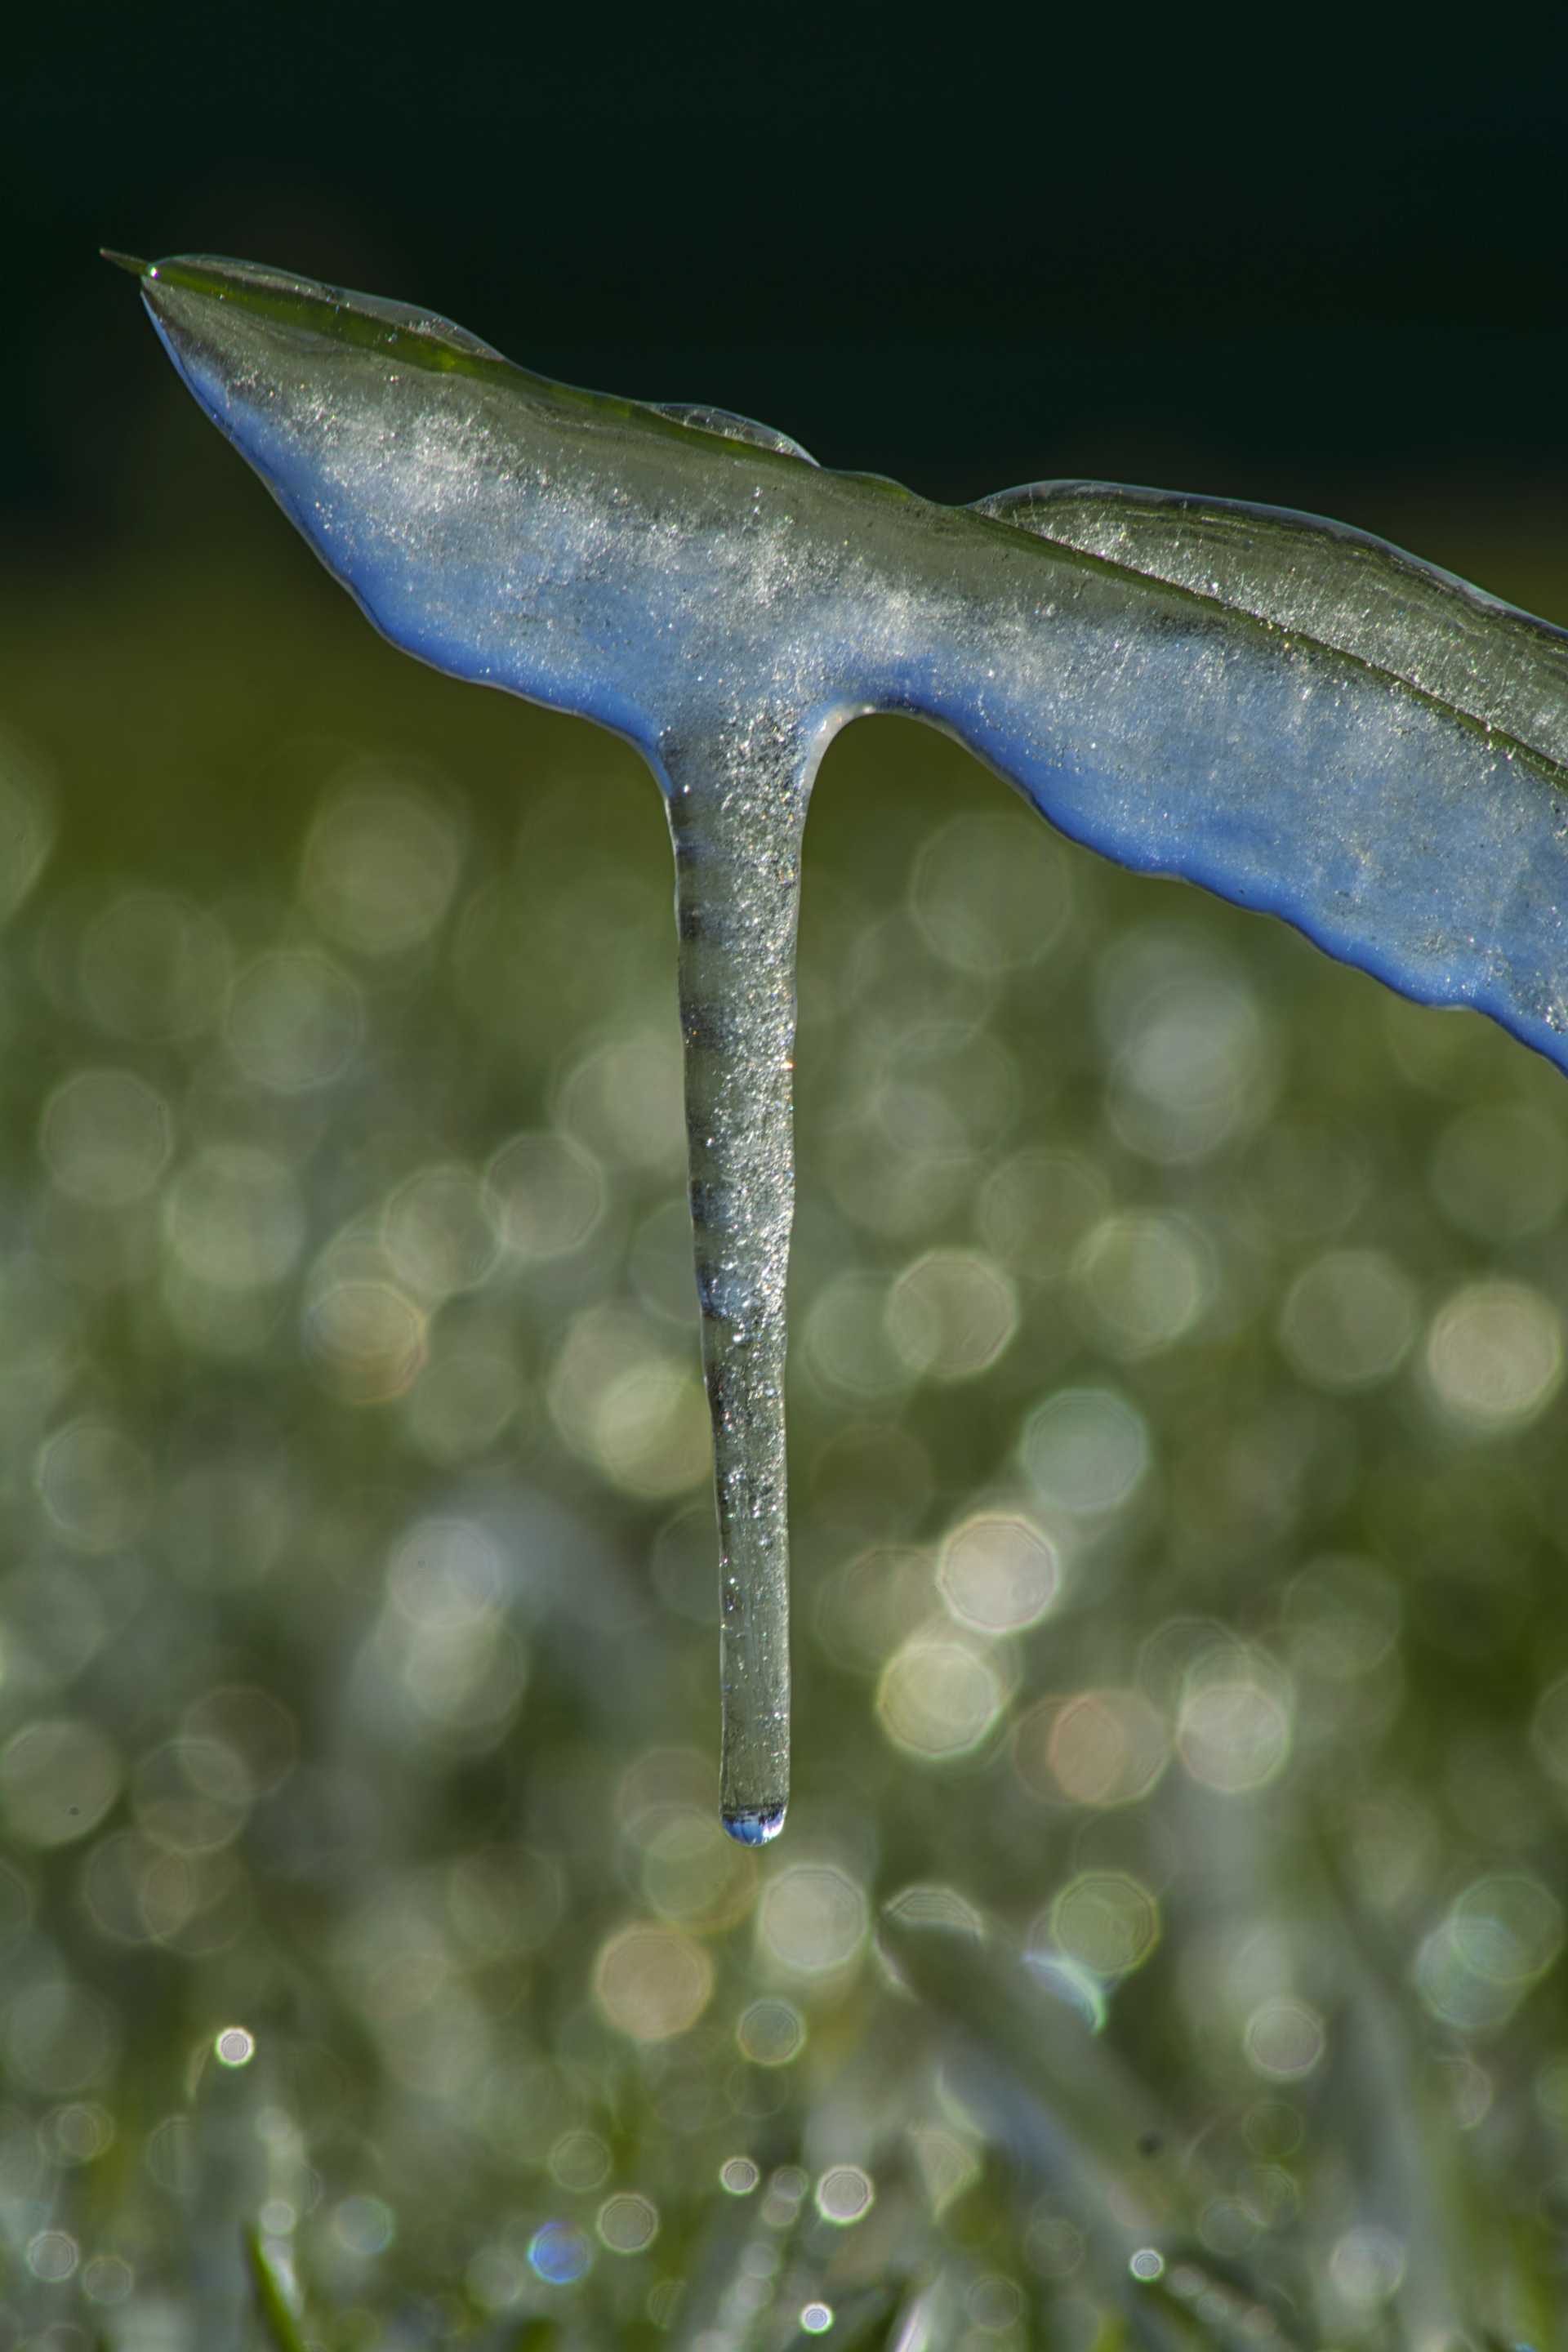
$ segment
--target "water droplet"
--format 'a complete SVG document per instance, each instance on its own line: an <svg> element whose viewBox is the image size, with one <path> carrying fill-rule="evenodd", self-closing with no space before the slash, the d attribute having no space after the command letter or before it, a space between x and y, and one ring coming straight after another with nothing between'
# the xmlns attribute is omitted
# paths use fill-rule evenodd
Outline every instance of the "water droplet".
<svg viewBox="0 0 1568 2352"><path fill-rule="evenodd" d="M754 1847L767 1844L778 1836L784 1824L788 1806L781 1804L774 1807L732 1811L725 1810L721 1815L723 1828L730 1836L742 1844Z"/></svg>

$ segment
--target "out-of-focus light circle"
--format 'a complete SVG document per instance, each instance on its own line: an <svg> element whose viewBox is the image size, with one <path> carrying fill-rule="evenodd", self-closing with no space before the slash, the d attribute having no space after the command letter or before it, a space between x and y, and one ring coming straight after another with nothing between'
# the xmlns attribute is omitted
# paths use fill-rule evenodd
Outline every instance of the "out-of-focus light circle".
<svg viewBox="0 0 1568 2352"><path fill-rule="evenodd" d="M1403 1606L1397 1584L1374 1560L1353 1555L1327 1555L1310 1563L1292 1580L1286 1592L1283 1615L1289 1634L1291 1659L1298 1671L1328 1682L1345 1683L1372 1673L1397 1644Z"/></svg>
<svg viewBox="0 0 1568 2352"><path fill-rule="evenodd" d="M790 2065L806 2045L806 2022L792 2002L765 2000L745 2009L736 2028L736 2041L753 2065Z"/></svg>
<svg viewBox="0 0 1568 2352"><path fill-rule="evenodd" d="M1468 2056L1456 2054L1429 2059L1426 2072L1436 2085L1456 2129L1468 2132L1478 2127L1490 2111L1496 2089L1491 2074Z"/></svg>
<svg viewBox="0 0 1568 2352"><path fill-rule="evenodd" d="M595 2223L601 2242L611 2252L626 2257L641 2253L654 2242L660 2223L657 2206L641 2193L622 2191L611 2196L600 2206Z"/></svg>
<svg viewBox="0 0 1568 2352"><path fill-rule="evenodd" d="M1294 2080L1307 2075L1319 2064L1326 2046L1326 2033L1321 2015L1306 2002L1290 1996L1277 1996L1263 2000L1249 2013L1244 2034L1244 2046L1249 2063L1258 2073L1271 2080Z"/></svg>
<svg viewBox="0 0 1568 2352"><path fill-rule="evenodd" d="M1247 2148L1261 2163L1281 2166L1300 2148L1306 2129L1300 2106L1283 2098L1264 2097L1248 2108L1243 2122L1243 2134Z"/></svg>
<svg viewBox="0 0 1568 2352"><path fill-rule="evenodd" d="M528 2260L535 2273L547 2284L558 2285L574 2284L586 2274L593 2262L593 2244L583 2231L565 2221L551 2221L535 2231L529 2243Z"/></svg>
<svg viewBox="0 0 1568 2352"><path fill-rule="evenodd" d="M657 1747L637 1753L619 1779L615 1800L615 1817L629 1840L645 1853L652 1851L670 1824L682 1825L710 1813L710 1767L695 1748Z"/></svg>
<svg viewBox="0 0 1568 2352"><path fill-rule="evenodd" d="M159 1182L173 1151L173 1120L163 1097L133 1073L119 1069L85 1069L73 1074L54 1089L44 1107L39 1128L40 1150L58 1190L88 1207L107 1210L122 1209L146 1197Z"/></svg>
<svg viewBox="0 0 1568 2352"><path fill-rule="evenodd" d="M1214 1286L1210 1256L1198 1233L1183 1220L1155 1212L1111 1215L1097 1224L1083 1241L1071 1264L1074 1292L1093 1335L1116 1355L1130 1360L1155 1354L1176 1344L1194 1329L1208 1307Z"/></svg>
<svg viewBox="0 0 1568 2352"><path fill-rule="evenodd" d="M566 1076L558 1094L558 1116L560 1127L605 1162L657 1174L684 1169L686 1157L680 1035L672 1013L671 1018L621 1031L589 1050Z"/></svg>
<svg viewBox="0 0 1568 2352"><path fill-rule="evenodd" d="M107 2109L96 2104L77 2101L61 2107L46 2120L45 2129L64 2161L75 2164L92 2163L112 2145L116 2136L114 2119Z"/></svg>
<svg viewBox="0 0 1568 2352"><path fill-rule="evenodd" d="M1568 1784L1568 1674L1563 1674L1543 1690L1536 1703L1531 1718L1531 1741L1542 1765L1554 1779Z"/></svg>
<svg viewBox="0 0 1568 2352"><path fill-rule="evenodd" d="M1202 2210L1199 2233L1204 2245L1210 2252L1230 2261L1242 2255L1257 2238L1262 2221L1258 2208L1264 2200L1262 2197L1247 2202L1234 2195L1210 2198Z"/></svg>
<svg viewBox="0 0 1568 2352"><path fill-rule="evenodd" d="M1325 1242L1350 1223L1371 1191L1372 1178L1362 1142L1308 1120L1279 1118L1266 1129L1250 1156L1242 1200L1251 1217L1271 1237L1302 1244Z"/></svg>
<svg viewBox="0 0 1568 2352"><path fill-rule="evenodd" d="M1367 2312L1387 2304L1397 2292L1406 2271L1406 2251L1404 2242L1384 2227L1373 2224L1356 2226L1345 2231L1335 2242L1329 2260L1330 2275L1341 2294L1359 2311Z"/></svg>
<svg viewBox="0 0 1568 2352"><path fill-rule="evenodd" d="M1541 1977L1560 1956L1565 1937L1563 1903L1540 1881L1528 1873L1490 1874L1474 1881L1457 1897L1450 1913L1454 1943L1464 1963L1477 1974L1497 1984L1525 1986Z"/></svg>
<svg viewBox="0 0 1568 2352"><path fill-rule="evenodd" d="M803 1863L788 1866L769 1878L759 1909L759 1930L763 1946L781 1965L804 1978L827 1974L849 1963L862 1948L869 1927L868 1906L863 1888L835 1865Z"/></svg>
<svg viewBox="0 0 1568 2352"><path fill-rule="evenodd" d="M922 1927L935 1926L955 1928L979 1938L984 1935L984 1920L973 1903L955 1887L939 1883L910 1885L889 1897L884 1907L887 1916L905 1925Z"/></svg>
<svg viewBox="0 0 1568 2352"><path fill-rule="evenodd" d="M87 1009L99 1026L118 1036L138 1040L184 1039L211 1026L220 1016L229 980L229 943L216 919L169 892L135 887L116 895L86 924L79 955L79 983Z"/></svg>
<svg viewBox="0 0 1568 2352"><path fill-rule="evenodd" d="M1307 1381L1333 1392L1352 1392L1377 1386L1395 1372L1415 1338L1417 1316L1415 1287L1407 1276L1384 1253L1367 1248L1326 1251L1297 1276L1287 1294L1279 1326L1280 1341L1294 1369Z"/></svg>
<svg viewBox="0 0 1568 2352"><path fill-rule="evenodd" d="M76 2096L104 2080L117 2063L123 2028L121 2014L104 2000L64 1978L38 1977L12 1998L5 2021L3 2057L10 2080L50 2099Z"/></svg>
<svg viewBox="0 0 1568 2352"><path fill-rule="evenodd" d="M231 1802L269 1795L292 1772L299 1755L299 1730L292 1714L273 1694L256 1685L225 1684L205 1692L186 1707L181 1721L187 1770L204 1793Z"/></svg>
<svg viewBox="0 0 1568 2352"><path fill-rule="evenodd" d="M1166 2269L1163 2257L1156 2249L1145 2247L1136 2250L1130 2258L1129 2268L1131 2276L1141 2282L1152 2282L1159 2279Z"/></svg>
<svg viewBox="0 0 1568 2352"><path fill-rule="evenodd" d="M816 1612L817 1635L829 1655L843 1664L868 1672L879 1668L889 1654L930 1614L933 1589L929 1554L921 1549L879 1544L857 1554L819 1588ZM708 1558L711 1541L704 1514L704 1586L711 1576Z"/></svg>
<svg viewBox="0 0 1568 2352"><path fill-rule="evenodd" d="M214 2053L220 2064L230 2069L237 2069L248 2063L254 2055L256 2047L255 2037L243 2026L229 2026L219 2030L214 2040Z"/></svg>
<svg viewBox="0 0 1568 2352"><path fill-rule="evenodd" d="M655 1501L666 1501L688 1491L707 1477L710 1463L710 1431L706 1402L695 1370L677 1360L651 1356L613 1378L602 1395L595 1421L596 1454L610 1483L627 1493Z"/></svg>
<svg viewBox="0 0 1568 2352"><path fill-rule="evenodd" d="M306 1354L328 1388L344 1402L358 1405L384 1404L407 1392L424 1367L426 1344L426 1318L417 1304L391 1281L368 1274L337 1270L329 1258L312 1276L301 1324Z"/></svg>
<svg viewBox="0 0 1568 2352"><path fill-rule="evenodd" d="M1066 1273L1087 1232L1110 1213L1110 1186L1099 1168L1078 1152L1024 1150L1005 1160L986 1180L978 1208L979 1238L1004 1263L1030 1282L1053 1282Z"/></svg>
<svg viewBox="0 0 1568 2352"><path fill-rule="evenodd" d="M26 2264L33 2276L45 2283L58 2284L71 2277L76 2271L79 2258L79 2250L76 2240L66 2231L51 2228L38 2232L27 2242Z"/></svg>
<svg viewBox="0 0 1568 2352"><path fill-rule="evenodd" d="M558 1927L564 1907L565 1894L563 1872L552 1859L521 1845L510 1843L462 1855L451 1864L447 1876L447 1907L453 1925L463 1944L483 1963L513 1962L543 1946Z"/></svg>
<svg viewBox="0 0 1568 2352"><path fill-rule="evenodd" d="M550 2149L548 2169L560 2187L580 2193L600 2188L608 2176L611 2161L609 2149L597 2134L575 2127L561 2136Z"/></svg>
<svg viewBox="0 0 1568 2352"><path fill-rule="evenodd" d="M79 1879L80 1898L98 1933L112 1942L140 1947L168 1941L187 1925L193 1913L196 1883L184 1858L160 1846L141 1831L121 1830L97 1841L88 1853Z"/></svg>
<svg viewBox="0 0 1568 2352"><path fill-rule="evenodd" d="M994 2273L980 2274L970 2285L965 2298L970 2317L976 2330L989 2336L1005 2336L1015 2327L1022 2313L1023 2298L1016 2281Z"/></svg>
<svg viewBox="0 0 1568 2352"><path fill-rule="evenodd" d="M988 814L959 817L936 830L923 844L914 866L910 904L926 944L943 961L962 971L987 978L1035 965L1052 950L1068 918L1071 905L1070 868L1060 846L1043 829L1026 827L1015 817Z"/></svg>
<svg viewBox="0 0 1568 2352"><path fill-rule="evenodd" d="M85 1719L64 1717L32 1721L15 1733L0 1751L0 1804L10 1835L21 1843L41 1848L65 1845L90 1833L115 1803L123 1783L123 1768L118 1750L104 1732Z"/></svg>
<svg viewBox="0 0 1568 2352"><path fill-rule="evenodd" d="M948 1612L957 1622L981 1633L997 1635L1018 1633L1037 1623L1048 1612L1059 1589L1060 1569L1056 1547L1039 1528L1018 1515L990 1511L974 1513L950 1530L942 1544L936 1584Z"/></svg>
<svg viewBox="0 0 1568 2352"><path fill-rule="evenodd" d="M381 2254L392 2244L395 2235L395 2217L392 2208L384 2199L369 2194L354 2194L341 2200L332 2211L331 2234L351 2255L363 2260Z"/></svg>
<svg viewBox="0 0 1568 2352"><path fill-rule="evenodd" d="M1059 1890L1040 1924L1062 1953L1100 1979L1119 1979L1137 1969L1153 1952L1161 1934L1160 1906L1155 1896L1129 1873L1119 1871L1082 1871Z"/></svg>
<svg viewBox="0 0 1568 2352"><path fill-rule="evenodd" d="M328 1086L343 1074L359 1051L363 1027L363 998L357 983L327 956L312 950L279 949L262 953L237 975L230 990L226 1025L229 1051L245 1077L272 1092L295 1095Z"/></svg>
<svg viewBox="0 0 1568 2352"><path fill-rule="evenodd" d="M449 1752L480 1754L499 1741L516 1715L527 1678L528 1654L514 1630L497 1615L416 1627L411 1633L387 1628L387 1660L408 1703L415 1731Z"/></svg>
<svg viewBox="0 0 1568 2352"><path fill-rule="evenodd" d="M834 2324L834 2314L831 2307L823 2302L813 2300L803 2306L800 2315L800 2326L804 2333L814 2336L824 2335L831 2329Z"/></svg>
<svg viewBox="0 0 1568 2352"><path fill-rule="evenodd" d="M485 1183L491 1212L505 1246L524 1263L546 1263L575 1252L588 1240L605 1212L607 1191L600 1162L574 1138L549 1131L532 1131L517 1134L493 1155L486 1169Z"/></svg>
<svg viewBox="0 0 1568 2352"><path fill-rule="evenodd" d="M910 1369L932 1381L950 1384L977 1377L995 1362L1016 1334L1019 1307L1014 1286L997 1264L977 1252L947 1248L929 1251L899 1276L889 1296L886 1311L888 1333L897 1352Z"/></svg>
<svg viewBox="0 0 1568 2352"><path fill-rule="evenodd" d="M487 1193L474 1171L461 1163L447 1161L425 1167L405 1180L388 1199L382 1220L382 1239L395 1273L416 1295L433 1302L479 1287L489 1277L500 1247Z"/></svg>
<svg viewBox="0 0 1568 2352"><path fill-rule="evenodd" d="M733 1925L750 1910L754 1893L754 1864L747 1849L727 1835L706 1804L700 1809L670 1811L648 1839L642 1870L643 1891L650 1908L662 1918L703 1933Z"/></svg>
<svg viewBox="0 0 1568 2352"><path fill-rule="evenodd" d="M1039 1701L1019 1720L1015 1736L1015 1766L1026 1788L1043 1802L1068 1801L1100 1809L1134 1804L1149 1793L1165 1769L1172 1749L1165 1720L1144 1696L1135 1688L1110 1686Z"/></svg>
<svg viewBox="0 0 1568 2352"><path fill-rule="evenodd" d="M42 2136L52 2143L62 2161L72 2164L92 2163L112 2145L116 2137L115 2120L107 2108L93 2102L74 2101L59 2108L45 2120Z"/></svg>
<svg viewBox="0 0 1568 2352"><path fill-rule="evenodd" d="M719 2175L721 2185L727 2193L737 2197L750 2195L757 2187L761 2177L759 2168L752 2159L745 2157L732 2157L721 2164Z"/></svg>
<svg viewBox="0 0 1568 2352"><path fill-rule="evenodd" d="M1293 1724L1292 1696L1289 1679L1262 1652L1226 1643L1197 1658L1187 1675L1177 1721L1175 1745L1185 1769L1194 1780L1223 1794L1243 1796L1265 1786L1282 1769L1290 1750Z"/></svg>
<svg viewBox="0 0 1568 2352"><path fill-rule="evenodd" d="M1272 1101L1265 1024L1246 984L1215 958L1152 930L1119 940L1105 959L1100 991L1103 1023L1115 1051L1106 1108L1116 1134L1128 1148L1160 1165L1195 1165L1257 1124Z"/></svg>
<svg viewBox="0 0 1568 2352"><path fill-rule="evenodd" d="M878 1685L877 1713L885 1734L904 1752L931 1761L968 1754L984 1741L999 1720L1006 1704L1007 1689L993 1658L956 1639L919 1633L904 1643L887 1663Z"/></svg>
<svg viewBox="0 0 1568 2352"><path fill-rule="evenodd" d="M222 1290L243 1290L278 1284L290 1273L304 1245L307 1221L299 1186L291 1169L272 1154L256 1146L218 1144L204 1148L182 1169L168 1190L163 1205L165 1234L184 1271L197 1279Z"/></svg>
<svg viewBox="0 0 1568 2352"><path fill-rule="evenodd" d="M821 2175L816 2188L815 2200L817 2210L825 2220L840 2226L850 2226L862 2219L875 2202L875 2189L870 2176L858 2166L847 2164L831 2167Z"/></svg>
<svg viewBox="0 0 1568 2352"><path fill-rule="evenodd" d="M1455 1933L1455 1922L1450 1913L1421 1940L1415 1958L1413 1979L1423 2004L1447 2026L1465 2033L1488 2033L1500 2027L1511 2016L1528 1985L1527 1981L1507 1981L1476 1966L1472 1954L1485 1951L1485 1944L1473 1928L1464 1939Z"/></svg>
<svg viewBox="0 0 1568 2352"><path fill-rule="evenodd" d="M82 2290L90 2302L111 2307L127 2301L135 2289L135 2272L120 2255L100 2255L90 2258L82 2273Z"/></svg>
<svg viewBox="0 0 1568 2352"><path fill-rule="evenodd" d="M473 1460L494 1445L518 1412L525 1393L516 1365L496 1346L449 1344L439 1325L431 1336L431 1351L404 1407L405 1426L416 1451L437 1465L447 1466Z"/></svg>
<svg viewBox="0 0 1568 2352"><path fill-rule="evenodd" d="M1433 1192L1451 1222L1478 1240L1509 1244L1542 1231L1555 1220L1568 1193L1568 1144L1560 1127L1522 1106L1489 1103L1470 1108L1453 1119L1441 1135L1430 1166Z"/></svg>
<svg viewBox="0 0 1568 2352"><path fill-rule="evenodd" d="M690 2030L708 2004L713 1987L712 1964L705 1949L687 1935L662 1925L633 1924L614 1934L600 1948L594 1969L594 1990L600 2008L611 2024L635 2041L647 2043L661 2042Z"/></svg>
<svg viewBox="0 0 1568 2352"><path fill-rule="evenodd" d="M113 2144L116 2137L115 2120L107 2108L93 2102L73 2101L55 2110L41 2125L41 2137L65 2164L91 2164Z"/></svg>
<svg viewBox="0 0 1568 2352"><path fill-rule="evenodd" d="M387 1592L399 1612L422 1630L455 1632L490 1623L500 1612L507 1596L508 1580L498 1545L479 1522L463 1518L429 1516L419 1518L395 1541L387 1560Z"/></svg>
<svg viewBox="0 0 1568 2352"><path fill-rule="evenodd" d="M426 940L445 916L457 887L462 858L461 830L439 800L410 775L377 770L368 761L360 763L323 799L307 839L300 878L301 897L316 922L335 942L364 955L378 957L405 952Z"/></svg>
<svg viewBox="0 0 1568 2352"><path fill-rule="evenodd" d="M805 2042L805 2026L799 2011L789 2002L773 1997L755 2000L743 2011L737 2027L737 2039L743 2054L754 2064L772 2067L786 2065L797 2058Z"/></svg>
<svg viewBox="0 0 1568 2352"><path fill-rule="evenodd" d="M1447 1417L1481 1433L1502 1433L1527 1425L1542 1413L1561 1387L1563 1365L1562 1325L1556 1309L1541 1294L1520 1282L1484 1280L1463 1285L1437 1309L1427 1336L1425 1362L1431 1391Z"/></svg>
<svg viewBox="0 0 1568 2352"><path fill-rule="evenodd" d="M1002 1263L1033 1282L1051 1282L1062 1276L1084 1237L1110 1210L1110 1189L1101 1171L1083 1156L1067 1150L1031 1149L1016 1153L1000 1164L987 1180L978 1203L978 1228L982 1240Z"/></svg>
<svg viewBox="0 0 1568 2352"><path fill-rule="evenodd" d="M1151 1453L1148 1427L1142 1413L1121 1395L1102 1388L1063 1390L1038 1407L1027 1419L1020 1445L1021 1463L1032 1486L1046 1507L1089 1519L1113 1510L1130 1499L1149 1468Z"/></svg>
<svg viewBox="0 0 1568 2352"><path fill-rule="evenodd" d="M35 1477L44 1507L58 1534L78 1551L105 1556L134 1542L144 1526L153 1500L152 1468L141 1448L112 1424L86 1417L66 1425L45 1441L38 1453Z"/></svg>
<svg viewBox="0 0 1568 2352"><path fill-rule="evenodd" d="M1031 2270L1041 2278L1057 2284L1068 2278L1083 2264L1084 2237L1081 2229L1066 2215L1044 2200L1034 2210L1025 2239L1025 2252Z"/></svg>
<svg viewBox="0 0 1568 2352"><path fill-rule="evenodd" d="M587 1308L574 1318L551 1368L547 1388L552 1414L567 1443L618 1489L647 1500L669 1500L708 1478L711 1462L710 1417L697 1366L665 1344L640 1314L608 1303Z"/></svg>
<svg viewBox="0 0 1568 2352"><path fill-rule="evenodd" d="M881 1276L851 1269L836 1276L823 1285L805 1313L803 1337L807 1365L824 1388L851 1399L869 1401L892 1398L907 1391L916 1375L915 1368L896 1343L889 1325L887 1283Z"/></svg>

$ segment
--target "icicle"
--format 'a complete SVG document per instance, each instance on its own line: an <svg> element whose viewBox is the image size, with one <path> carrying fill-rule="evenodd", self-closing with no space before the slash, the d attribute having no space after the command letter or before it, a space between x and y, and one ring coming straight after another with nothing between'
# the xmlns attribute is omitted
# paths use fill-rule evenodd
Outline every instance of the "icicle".
<svg viewBox="0 0 1568 2352"><path fill-rule="evenodd" d="M693 1228L706 1379L711 1413L721 1560L721 1819L730 1834L748 1845L768 1843L783 1826L789 1791L789 1590L784 1428L785 1289L794 1194L792 1115L795 948L802 836L810 782L821 744L763 719L720 740L662 751L676 861L679 979Z"/></svg>
<svg viewBox="0 0 1568 2352"><path fill-rule="evenodd" d="M694 1216L723 1560L723 1806L731 1833L757 1843L777 1832L788 1791L788 1662L784 1426L784 1284L791 1209L790 1070L799 839L814 764L834 727L857 710L914 713L954 734L1063 831L1125 866L1175 874L1294 922L1321 946L1425 1003L1471 1004L1568 1069L1568 635L1380 541L1318 519L1208 499L1083 483L1040 484L958 509L935 506L883 479L820 469L785 436L712 408L655 406L552 383L433 314L234 261L197 257L132 268L171 357L195 396L387 637L437 667L599 721L639 746L666 788L677 854Z"/></svg>

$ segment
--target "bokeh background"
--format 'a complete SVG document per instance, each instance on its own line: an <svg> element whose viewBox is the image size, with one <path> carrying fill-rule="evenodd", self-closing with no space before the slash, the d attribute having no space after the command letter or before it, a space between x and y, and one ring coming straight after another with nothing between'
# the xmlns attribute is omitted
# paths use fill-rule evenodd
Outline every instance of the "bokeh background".
<svg viewBox="0 0 1568 2352"><path fill-rule="evenodd" d="M616 18L363 19L85 9L12 31L0 114L9 249L0 566L0 2346L216 2352L253 2340L238 2230L253 2225L321 2347L836 2341L944 2347L1439 2342L1458 2314L1548 2344L1568 2290L1568 2030L1561 1962L1568 1731L1562 1370L1568 1291L1568 1097L1559 1076L1479 1019L1409 1008L1270 923L1095 863L927 730L861 721L828 754L810 822L803 916L792 1409L798 1769L786 1838L749 1856L716 1830L714 1550L684 1202L668 846L655 789L630 751L591 729L437 678L380 644L187 401L98 245L233 252L434 305L543 372L626 393L720 402L943 499L1079 473L1255 497L1342 516L1565 623L1562 72L1472 35L1462 58L1363 26L1272 66L1249 37L1107 58L1102 26L1005 42L981 23L923 42L879 10L742 29Z"/></svg>

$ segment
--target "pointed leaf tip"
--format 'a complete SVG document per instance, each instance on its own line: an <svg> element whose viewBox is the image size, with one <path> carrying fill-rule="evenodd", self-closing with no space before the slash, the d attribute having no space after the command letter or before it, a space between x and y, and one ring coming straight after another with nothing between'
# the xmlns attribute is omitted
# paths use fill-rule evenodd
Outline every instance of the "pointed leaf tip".
<svg viewBox="0 0 1568 2352"><path fill-rule="evenodd" d="M113 265L140 278L149 274L151 265L141 259L112 248L100 248L100 257Z"/></svg>

